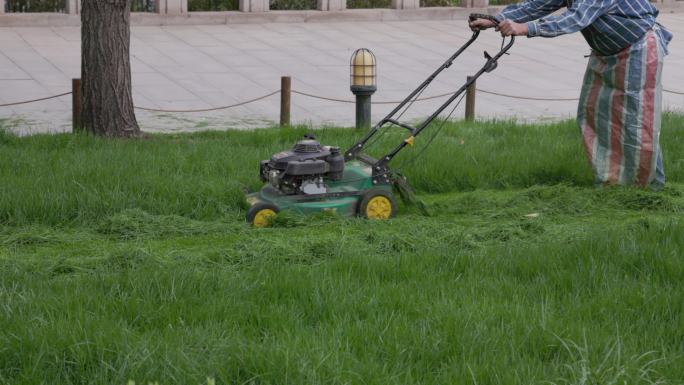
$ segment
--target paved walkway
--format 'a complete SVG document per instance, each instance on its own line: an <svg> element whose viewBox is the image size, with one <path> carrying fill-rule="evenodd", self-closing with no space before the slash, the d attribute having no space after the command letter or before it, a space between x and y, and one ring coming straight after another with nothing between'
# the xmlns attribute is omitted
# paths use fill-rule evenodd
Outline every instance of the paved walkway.
<svg viewBox="0 0 684 385"><path fill-rule="evenodd" d="M349 89L349 57L355 48L368 47L377 55L379 79L375 101L401 100L471 35L463 21L409 21L380 23L358 22L285 24L281 23L203 26L132 27L132 61L134 101L137 106L167 109L207 108L233 104L278 90L282 74L292 76L295 90L333 98L352 99ZM70 90L71 78L80 76L79 29L75 27L56 28L0 28L0 104L61 93ZM519 39L510 56L503 57L498 69L482 78L478 85L481 89L525 96L568 98L577 97L589 50L579 34L552 39ZM160 131L262 127L278 122L279 96L272 97L246 106L210 113L152 113L138 110L137 115L143 131ZM479 118L512 118L535 121L571 117L575 113L576 101L551 102L513 99L478 93L477 112ZM32 104L0 108L0 118L23 119L18 128L24 133L71 130L71 97L64 97ZM316 125L353 125L354 105L293 95L292 117L295 122ZM430 96L454 90L483 63L482 51L496 52L501 41L496 33L487 31L475 46L423 95ZM676 69L684 67L684 14L662 14L660 21L675 33L664 73L665 88L684 92L684 72ZM418 102L407 117L415 119L427 115L436 107L439 100ZM665 104L668 108L684 110L684 96L665 93ZM374 119L380 119L392 106L374 105ZM463 114L461 105L457 114Z"/></svg>

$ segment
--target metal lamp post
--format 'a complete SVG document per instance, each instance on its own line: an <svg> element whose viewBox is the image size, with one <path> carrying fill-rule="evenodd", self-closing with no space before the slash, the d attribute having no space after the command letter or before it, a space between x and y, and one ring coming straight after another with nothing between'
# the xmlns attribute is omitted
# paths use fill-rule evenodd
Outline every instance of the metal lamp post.
<svg viewBox="0 0 684 385"><path fill-rule="evenodd" d="M356 97L356 129L369 129L371 126L371 96L377 90L376 77L376 59L373 53L367 49L363 48L357 50L352 54L350 64L350 88Z"/></svg>

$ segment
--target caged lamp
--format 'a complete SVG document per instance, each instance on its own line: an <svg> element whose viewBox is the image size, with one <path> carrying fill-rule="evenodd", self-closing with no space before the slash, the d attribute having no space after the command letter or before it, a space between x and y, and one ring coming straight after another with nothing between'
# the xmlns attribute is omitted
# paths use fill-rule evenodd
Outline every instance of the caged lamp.
<svg viewBox="0 0 684 385"><path fill-rule="evenodd" d="M350 61L350 88L356 97L356 129L369 129L371 125L371 97L377 89L377 68L375 55L369 50L364 47L355 51L352 55Z"/></svg>

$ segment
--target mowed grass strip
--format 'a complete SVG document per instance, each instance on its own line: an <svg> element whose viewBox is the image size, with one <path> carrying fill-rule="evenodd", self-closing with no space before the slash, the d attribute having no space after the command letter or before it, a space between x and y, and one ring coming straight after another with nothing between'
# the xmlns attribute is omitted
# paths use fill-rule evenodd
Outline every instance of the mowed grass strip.
<svg viewBox="0 0 684 385"><path fill-rule="evenodd" d="M141 141L115 141L68 135L28 137L0 136L2 178L0 248L0 383L124 384L129 380L167 384L202 384L209 377L222 384L542 384L684 384L684 260L684 187L682 183L682 117L667 115L663 135L670 186L661 193L625 188L594 189L575 125L519 126L507 123L449 124L426 155L403 169L428 206L430 217L404 206L396 220L375 222L324 215L309 217L282 215L271 229L253 230L244 225L241 187L258 188L258 161L292 144L306 129L157 136ZM355 134L350 130L328 129L316 132L325 144L349 145ZM380 146L391 146L404 135L389 133Z"/></svg>

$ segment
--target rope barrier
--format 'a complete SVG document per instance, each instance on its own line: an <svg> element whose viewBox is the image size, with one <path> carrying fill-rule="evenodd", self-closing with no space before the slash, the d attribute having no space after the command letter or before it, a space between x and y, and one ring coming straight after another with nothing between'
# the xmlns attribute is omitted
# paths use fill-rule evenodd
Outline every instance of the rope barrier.
<svg viewBox="0 0 684 385"><path fill-rule="evenodd" d="M292 93L297 94L304 96L313 98L318 99L330 101L345 103L355 103L355 101L349 100L332 98L320 96L315 95L307 93L294 90L291 90ZM376 103L378 102L373 102Z"/></svg>
<svg viewBox="0 0 684 385"><path fill-rule="evenodd" d="M198 109L178 110L167 110L142 107L135 106L136 110L137 109L148 111L159 112L170 112L174 113L189 112L202 112L219 110L231 108L240 106L244 105L261 100L265 99L281 92L278 90L268 94L252 99L242 102L231 105L218 107L214 108ZM0 104L0 107L4 107L32 103L56 98L72 94L72 92L67 92L59 94L42 98L23 101L4 104Z"/></svg>
<svg viewBox="0 0 684 385"><path fill-rule="evenodd" d="M204 112L220 110L241 106L258 101L262 100L277 94L282 91L278 90L268 94L252 99L246 101L231 105L212 108L200 109L178 110L170 110L158 109L143 107L139 107L137 106L134 108L146 111L156 112L179 113Z"/></svg>
<svg viewBox="0 0 684 385"><path fill-rule="evenodd" d="M17 105L26 104L52 99L72 94L72 92L66 92L61 94L60 94L42 98L23 101L4 104L0 104L0 107L4 107Z"/></svg>
<svg viewBox="0 0 684 385"><path fill-rule="evenodd" d="M479 89L476 90L479 92L503 97L526 100L547 101L578 101L580 98L546 98L530 97L510 95ZM352 100L339 99L320 96L294 90L291 92L293 93L313 98L337 102L350 103L356 103ZM456 91L417 99L414 101L423 101L441 98L446 96L453 95ZM398 104L402 101L377 101L375 102L371 102L371 104Z"/></svg>
<svg viewBox="0 0 684 385"><path fill-rule="evenodd" d="M490 91L478 88L477 91L487 94L503 97L522 100L543 101L579 101L579 98L549 98L533 97L513 95ZM319 96L299 91L292 90L292 93L323 100L346 103L356 103L352 100L339 99ZM446 96L453 95L456 91L417 99L414 101L423 101L441 98ZM398 104L402 101L374 101L370 104ZM664 92L680 95L684 95L684 92L669 90L665 89Z"/></svg>
<svg viewBox="0 0 684 385"><path fill-rule="evenodd" d="M479 89L476 91L487 94L504 97L509 98L525 100L544 101L578 101L580 98L546 98L532 97L518 96L500 93Z"/></svg>
<svg viewBox="0 0 684 385"><path fill-rule="evenodd" d="M262 100L275 95L281 92L279 89L265 95L238 103L230 105L211 108L198 109L170 110L152 108L135 106L136 109L153 112L180 113L205 112L227 109L241 106ZM538 101L578 101L580 98L547 98L520 96L507 94L480 89L478 87L477 91L487 94L514 99ZM62 97L72 94L72 91L42 98L9 103L0 104L0 107L5 107L32 103ZM352 100L325 97L295 90L291 90L292 93L312 98L336 102L352 104L356 102ZM446 93L417 99L414 101L425 101L453 95L456 91ZM403 101L375 101L371 104L398 104ZM684 96L684 92L665 89L664 92Z"/></svg>
<svg viewBox="0 0 684 385"><path fill-rule="evenodd" d="M318 99L337 102L354 104L356 101L350 100L333 98L320 96L307 93L295 90L293 90L290 92L297 94L308 97ZM452 92L421 98L416 99L415 101L423 101L428 100L435 99L451 95L456 92ZM398 104L403 101L372 101L371 104Z"/></svg>

